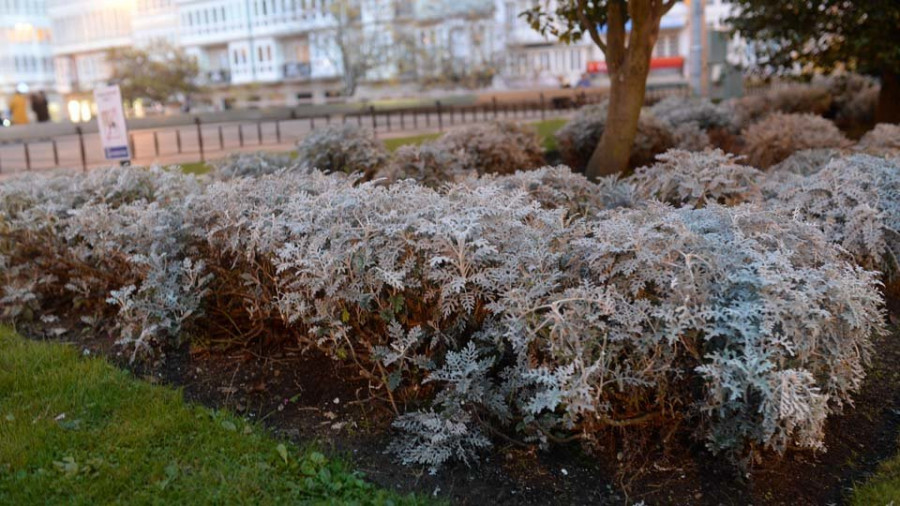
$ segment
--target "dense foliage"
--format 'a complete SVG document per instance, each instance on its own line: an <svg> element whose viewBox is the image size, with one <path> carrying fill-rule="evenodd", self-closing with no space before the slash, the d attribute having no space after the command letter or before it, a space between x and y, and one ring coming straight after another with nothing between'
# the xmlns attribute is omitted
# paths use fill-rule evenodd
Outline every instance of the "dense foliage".
<svg viewBox="0 0 900 506"><path fill-rule="evenodd" d="M316 129L309 134L298 144L297 153L301 167L308 169L316 169L326 172L360 173L367 177L371 177L388 162L388 152L383 143L376 138L373 131L349 123L332 125Z"/></svg>
<svg viewBox="0 0 900 506"><path fill-rule="evenodd" d="M900 167L897 160L857 152L893 153L893 127L876 129L853 149L829 121L811 116L775 113L746 130L748 160L716 149L667 151L643 150L648 163L628 178L604 178L595 183L563 166L537 168L539 151L533 133L504 123L458 130L423 146L401 148L390 160L378 142L357 128L331 127L305 139L298 163L271 154L237 155L217 164L213 177L200 179L160 169L112 168L83 175L19 178L0 183L0 306L3 318L55 335L110 332L134 360L157 356L192 335L231 346L289 346L322 352L369 382L371 399L394 411L398 435L390 447L403 461L435 468L452 459L471 462L497 434L540 445L576 439L590 447L606 436L691 430L713 451L740 458L794 447L821 448L826 417L849 404L863 379L872 335L882 330L880 281L896 276L900 251ZM674 127L727 129L720 109L705 103L693 116L673 101L657 110L664 120L648 115L647 146L671 142ZM602 125L595 107L579 113L558 136L571 156Z"/></svg>
<svg viewBox="0 0 900 506"><path fill-rule="evenodd" d="M822 148L839 148L848 146L850 143L832 122L821 117L808 114L790 114L774 113L752 125L743 132L745 144L744 150L749 164L762 169L766 169L784 160L797 151Z"/></svg>

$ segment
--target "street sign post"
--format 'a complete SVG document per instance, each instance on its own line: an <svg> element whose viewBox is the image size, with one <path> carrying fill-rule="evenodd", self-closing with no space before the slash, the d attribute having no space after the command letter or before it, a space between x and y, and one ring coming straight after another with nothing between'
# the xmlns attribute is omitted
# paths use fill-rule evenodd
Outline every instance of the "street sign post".
<svg viewBox="0 0 900 506"><path fill-rule="evenodd" d="M104 155L107 160L117 160L123 162L130 161L131 155L121 93L119 85L101 86L94 89L94 97L97 108L97 119L101 143L104 150Z"/></svg>

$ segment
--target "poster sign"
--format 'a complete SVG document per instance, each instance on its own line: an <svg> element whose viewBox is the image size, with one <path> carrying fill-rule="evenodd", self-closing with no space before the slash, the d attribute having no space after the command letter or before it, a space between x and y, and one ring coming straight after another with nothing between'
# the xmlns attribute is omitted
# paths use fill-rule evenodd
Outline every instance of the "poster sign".
<svg viewBox="0 0 900 506"><path fill-rule="evenodd" d="M130 160L131 156L128 139L128 135L120 89L118 85L100 86L94 89L94 97L97 107L97 117L100 137L106 160Z"/></svg>

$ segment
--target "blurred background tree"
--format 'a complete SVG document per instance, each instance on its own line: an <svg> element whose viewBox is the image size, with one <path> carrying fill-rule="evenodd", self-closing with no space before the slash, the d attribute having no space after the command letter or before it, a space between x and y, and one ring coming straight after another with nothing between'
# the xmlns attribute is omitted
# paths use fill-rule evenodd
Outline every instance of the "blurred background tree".
<svg viewBox="0 0 900 506"><path fill-rule="evenodd" d="M876 115L876 122L900 123L900 0L872 0L858 1L836 0L734 0L736 13L729 21L741 35L756 41L755 49L761 65L778 70L798 70L803 72L826 71L841 67L880 77L881 86Z"/></svg>
<svg viewBox="0 0 900 506"><path fill-rule="evenodd" d="M166 42L155 42L143 48L131 47L114 48L108 51L107 60L112 67L110 81L119 85L124 99L132 104L138 98L160 103L164 105L176 102L183 105L189 103L191 95L199 93L203 90L197 83L200 68L195 58L186 54L183 49L174 47Z"/></svg>

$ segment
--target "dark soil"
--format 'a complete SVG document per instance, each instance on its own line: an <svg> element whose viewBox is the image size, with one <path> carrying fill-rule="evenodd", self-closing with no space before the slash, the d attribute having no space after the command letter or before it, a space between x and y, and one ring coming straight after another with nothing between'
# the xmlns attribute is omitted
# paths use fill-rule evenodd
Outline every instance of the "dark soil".
<svg viewBox="0 0 900 506"><path fill-rule="evenodd" d="M619 452L628 452L611 444L590 456L575 445L559 446L547 452L495 440L495 449L471 469L463 465L450 466L433 477L426 470L401 466L383 452L388 444L391 414L383 402L370 402L366 381L347 381L353 377L353 369L318 354L281 349L275 353L252 349L230 353L182 349L171 352L155 365L133 372L146 379L183 388L185 399L215 408L229 409L263 423L272 430L302 444L313 442L351 460L369 479L384 487L436 496L457 504L529 505L534 504L620 504L644 501L648 504L744 505L821 505L845 503L853 484L864 480L882 459L896 454L900 410L900 330L892 324L890 335L877 339L876 354L863 390L855 396L856 407L829 419L826 431L827 453L791 452L781 459L770 458L742 473L709 454L700 444L686 442L674 449L645 449L629 460L629 471L622 472ZM110 337L99 336L88 342L78 340L78 345L93 353L105 354L125 368L128 359L116 353Z"/></svg>

